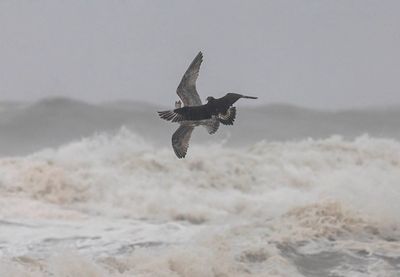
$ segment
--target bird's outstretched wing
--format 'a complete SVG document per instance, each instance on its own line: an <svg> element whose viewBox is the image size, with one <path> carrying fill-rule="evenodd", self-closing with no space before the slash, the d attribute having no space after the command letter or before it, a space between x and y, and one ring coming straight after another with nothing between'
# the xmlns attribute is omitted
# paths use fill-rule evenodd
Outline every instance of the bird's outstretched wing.
<svg viewBox="0 0 400 277"><path fill-rule="evenodd" d="M177 93L180 98L185 106L196 106L203 105L196 89L196 81L198 77L199 73L200 66L203 60L203 56L201 52L199 52L190 65L186 71L177 89Z"/></svg>
<svg viewBox="0 0 400 277"><path fill-rule="evenodd" d="M243 95L235 93L227 93L225 96L218 99L216 99L216 101L220 107L225 107L227 108L231 106L238 100L241 98L253 99L257 99L257 97Z"/></svg>
<svg viewBox="0 0 400 277"><path fill-rule="evenodd" d="M192 121L196 121L210 119L212 118L212 114L208 111L204 104L200 106L193 106L178 108L173 110L161 111L158 112L159 116L163 119L173 122Z"/></svg>
<svg viewBox="0 0 400 277"><path fill-rule="evenodd" d="M175 132L172 136L172 146L177 157L180 158L184 158L187 152L187 150L189 146L189 142L192 132L194 128L193 126L185 125L181 124L180 126Z"/></svg>

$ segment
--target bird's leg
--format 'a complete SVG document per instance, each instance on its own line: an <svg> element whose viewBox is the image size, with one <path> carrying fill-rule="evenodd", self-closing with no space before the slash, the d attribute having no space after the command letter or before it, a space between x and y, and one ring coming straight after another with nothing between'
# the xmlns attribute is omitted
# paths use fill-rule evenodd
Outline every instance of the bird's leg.
<svg viewBox="0 0 400 277"><path fill-rule="evenodd" d="M180 100L176 101L175 102L175 108L181 108L182 104Z"/></svg>

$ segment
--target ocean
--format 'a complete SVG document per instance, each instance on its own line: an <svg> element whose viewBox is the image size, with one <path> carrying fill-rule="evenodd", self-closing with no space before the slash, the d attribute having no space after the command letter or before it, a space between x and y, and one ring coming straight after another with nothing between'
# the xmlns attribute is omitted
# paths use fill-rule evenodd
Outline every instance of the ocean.
<svg viewBox="0 0 400 277"><path fill-rule="evenodd" d="M158 107L143 103L114 103L90 104L68 99L48 99L35 103L1 103L0 109L0 276L186 276L190 277L225 276L333 276L337 277L400 276L400 109L373 109L324 112L285 105L238 108L238 115L234 127L225 127L212 137L200 128L195 129L186 159L177 159L169 143L176 125L157 118Z"/></svg>

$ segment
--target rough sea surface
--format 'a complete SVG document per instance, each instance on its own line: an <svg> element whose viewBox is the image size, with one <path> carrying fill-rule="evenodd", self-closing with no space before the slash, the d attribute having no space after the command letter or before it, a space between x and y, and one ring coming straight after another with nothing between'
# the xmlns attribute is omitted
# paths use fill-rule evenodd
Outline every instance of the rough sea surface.
<svg viewBox="0 0 400 277"><path fill-rule="evenodd" d="M118 131L99 133L61 145L18 156L3 156L0 160L0 276L83 276L177 276L199 277L272 276L301 276L400 277L400 143L397 139L379 138L366 135L349 138L338 135L317 139L296 139L284 141L260 140L238 146L227 145L226 140L217 139L213 142L191 143L187 159L180 160L175 157L170 146L155 144L129 128L122 128Z"/></svg>

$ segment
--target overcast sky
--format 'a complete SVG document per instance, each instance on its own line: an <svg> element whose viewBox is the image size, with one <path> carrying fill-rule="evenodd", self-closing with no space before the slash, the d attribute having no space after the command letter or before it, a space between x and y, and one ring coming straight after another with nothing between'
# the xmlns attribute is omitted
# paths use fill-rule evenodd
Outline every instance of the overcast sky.
<svg viewBox="0 0 400 277"><path fill-rule="evenodd" d="M203 100L209 95L221 96L227 92L235 92L259 96L261 103L283 102L318 108L339 108L394 105L400 105L400 1L348 1L326 1L320 0L298 1L186 1L70 0L48 0L26 1L0 0L0 100L33 100L50 96L66 96L93 102L123 99L138 100L172 105L177 97L175 91L182 75L198 51L203 51L204 58L198 82L198 89Z"/></svg>

